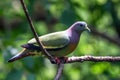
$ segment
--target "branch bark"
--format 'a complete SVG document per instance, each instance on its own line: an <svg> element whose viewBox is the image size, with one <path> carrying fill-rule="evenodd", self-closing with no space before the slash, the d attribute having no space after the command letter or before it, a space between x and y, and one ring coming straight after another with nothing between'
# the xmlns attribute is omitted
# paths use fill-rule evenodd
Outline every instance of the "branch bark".
<svg viewBox="0 0 120 80"><path fill-rule="evenodd" d="M80 62L90 61L95 62L120 62L120 56L115 57L111 56L95 56L85 55L87 56L83 56L77 57L78 56L74 57L76 56L70 57L69 57L67 62L64 63L67 63Z"/></svg>
<svg viewBox="0 0 120 80"><path fill-rule="evenodd" d="M58 65L57 72L54 80L59 80L61 76L63 71L64 65L65 64L61 63L59 64Z"/></svg>

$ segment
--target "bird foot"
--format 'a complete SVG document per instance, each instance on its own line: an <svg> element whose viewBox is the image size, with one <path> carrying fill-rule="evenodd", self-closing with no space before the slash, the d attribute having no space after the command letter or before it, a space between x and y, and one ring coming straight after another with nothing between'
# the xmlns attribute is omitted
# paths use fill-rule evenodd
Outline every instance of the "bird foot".
<svg viewBox="0 0 120 80"><path fill-rule="evenodd" d="M51 61L52 64L56 64L65 63L68 61L68 57L55 57L55 61Z"/></svg>

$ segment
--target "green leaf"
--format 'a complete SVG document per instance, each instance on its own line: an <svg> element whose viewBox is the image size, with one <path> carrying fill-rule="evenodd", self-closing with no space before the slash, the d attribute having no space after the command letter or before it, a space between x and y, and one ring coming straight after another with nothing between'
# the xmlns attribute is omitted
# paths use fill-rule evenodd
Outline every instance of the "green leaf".
<svg viewBox="0 0 120 80"><path fill-rule="evenodd" d="M73 23L74 23L76 19L76 15L75 14L72 10L68 9L66 10L64 10L60 18L60 21L68 26L69 26Z"/></svg>
<svg viewBox="0 0 120 80"><path fill-rule="evenodd" d="M33 74L28 74L27 76L27 80L36 80L36 76Z"/></svg>
<svg viewBox="0 0 120 80"><path fill-rule="evenodd" d="M22 71L20 70L14 69L10 71L7 75L6 79L4 80L21 80L22 76Z"/></svg>

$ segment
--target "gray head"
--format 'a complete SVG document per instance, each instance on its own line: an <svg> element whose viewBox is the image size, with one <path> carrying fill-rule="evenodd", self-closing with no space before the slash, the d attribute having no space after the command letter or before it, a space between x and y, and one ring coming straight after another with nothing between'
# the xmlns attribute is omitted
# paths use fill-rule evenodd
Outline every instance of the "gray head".
<svg viewBox="0 0 120 80"><path fill-rule="evenodd" d="M82 21L77 21L79 22L75 22L71 27L71 29L76 31L77 32L82 32L86 30L90 32L90 30L87 26L87 23Z"/></svg>

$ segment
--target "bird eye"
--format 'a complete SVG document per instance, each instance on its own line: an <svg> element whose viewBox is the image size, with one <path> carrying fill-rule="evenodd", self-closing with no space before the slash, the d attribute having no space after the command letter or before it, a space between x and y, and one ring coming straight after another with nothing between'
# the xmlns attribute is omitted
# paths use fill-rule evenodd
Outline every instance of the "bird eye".
<svg viewBox="0 0 120 80"><path fill-rule="evenodd" d="M80 27L83 27L83 24L80 24Z"/></svg>

